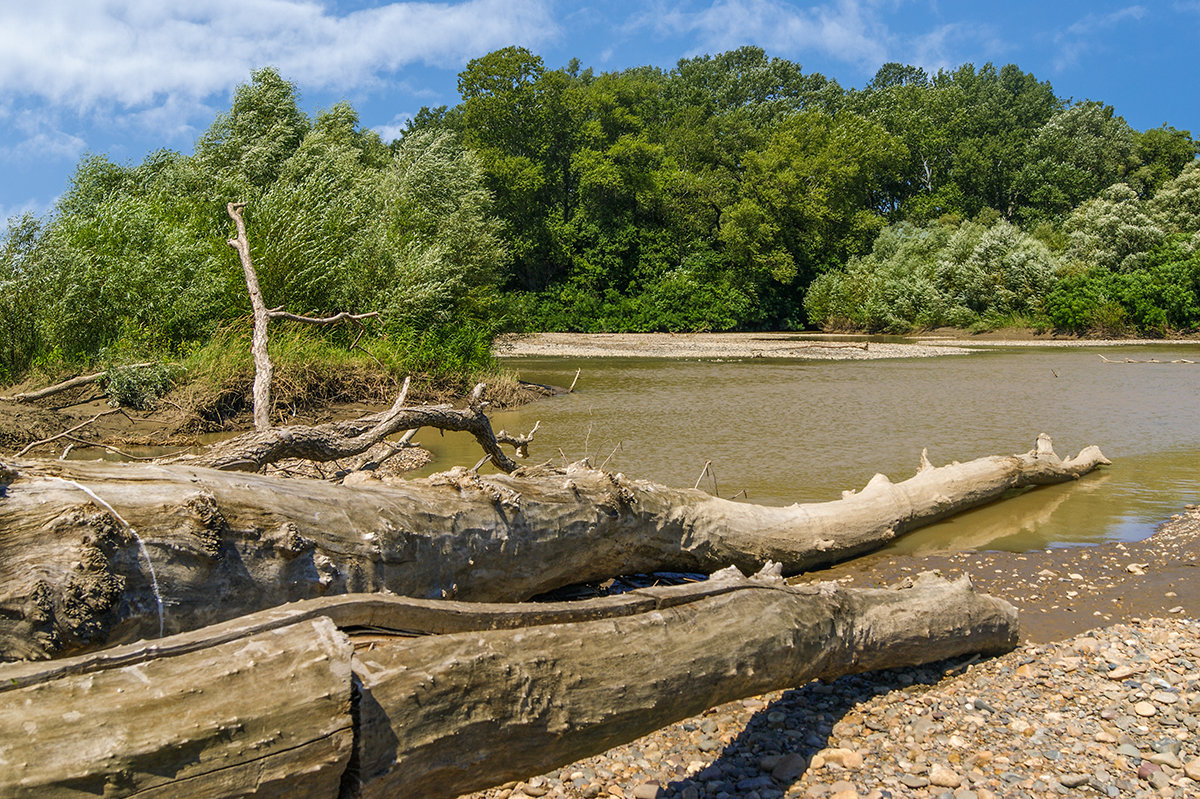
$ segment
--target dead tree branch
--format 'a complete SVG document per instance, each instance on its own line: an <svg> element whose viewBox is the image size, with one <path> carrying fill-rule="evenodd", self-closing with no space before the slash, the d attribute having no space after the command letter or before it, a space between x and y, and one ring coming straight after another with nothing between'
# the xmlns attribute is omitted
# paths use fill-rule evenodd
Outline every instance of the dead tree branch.
<svg viewBox="0 0 1200 799"><path fill-rule="evenodd" d="M69 439L78 443L90 444L91 442L82 441L70 435L89 425L101 418L116 413L121 413L123 409L115 408L95 415L89 419L67 430L50 437L33 442L29 444L16 454L17 458L23 456L35 448L65 438Z"/></svg>
<svg viewBox="0 0 1200 799"><path fill-rule="evenodd" d="M35 391L25 392L5 397L0 397L0 400L15 402L30 402L75 388L97 382L105 378L109 374L108 370L87 375L79 376L70 379ZM146 362L119 367L123 369L146 368L157 366L155 362Z"/></svg>
<svg viewBox="0 0 1200 799"><path fill-rule="evenodd" d="M364 319L379 317L379 312L353 314L344 311L328 317L311 317L286 312L281 307L267 308L259 284L256 271L251 260L250 249L246 228L241 212L247 203L231 203L227 203L227 212L236 225L237 237L226 242L238 252L253 310L253 331L251 348L255 366L255 376L252 393L255 430L260 432L270 430L271 386L273 369L268 350L268 327L271 319L280 319L319 326L326 326L348 321L361 327Z"/></svg>

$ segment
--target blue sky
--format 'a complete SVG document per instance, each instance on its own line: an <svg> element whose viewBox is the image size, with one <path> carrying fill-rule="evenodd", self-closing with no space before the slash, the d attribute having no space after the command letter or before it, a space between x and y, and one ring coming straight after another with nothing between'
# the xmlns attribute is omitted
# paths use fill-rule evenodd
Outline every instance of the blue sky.
<svg viewBox="0 0 1200 799"><path fill-rule="evenodd" d="M0 3L0 223L18 212L46 213L66 187L81 155L100 152L118 163L135 163L162 146L188 153L217 112L227 109L234 89L258 66L273 65L298 86L304 109L310 113L344 99L356 106L364 123L390 139L420 106L457 103L456 76L468 60L512 43L530 48L555 69L575 57L598 72L648 64L669 68L681 58L754 44L849 86L863 86L883 62L900 61L935 70L967 63L1013 63L1052 83L1059 97L1105 100L1139 130L1167 123L1200 136L1200 0L1152 2L940 2L936 0L834 0L817 4L774 0L665 0L570 3L553 0L466 0L462 2L336 2L332 0L203 0L186 4L160 0L45 0Z"/></svg>

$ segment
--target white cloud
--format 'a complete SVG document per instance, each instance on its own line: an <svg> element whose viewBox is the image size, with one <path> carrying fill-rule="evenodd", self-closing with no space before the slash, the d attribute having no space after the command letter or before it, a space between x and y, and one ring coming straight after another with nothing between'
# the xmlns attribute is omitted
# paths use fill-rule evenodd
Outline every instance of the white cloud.
<svg viewBox="0 0 1200 799"><path fill-rule="evenodd" d="M845 0L802 8L777 0L719 0L699 11L676 10L655 12L654 18L660 30L672 33L698 36L700 48L713 52L752 43L777 53L796 54L816 50L848 62L875 66L889 60L888 53L893 47L893 37L877 16L876 3Z"/></svg>
<svg viewBox="0 0 1200 799"><path fill-rule="evenodd" d="M1101 40L1095 35L1100 31L1126 23L1140 21L1148 13L1145 7L1138 5L1133 5L1105 14L1088 14L1055 35L1054 40L1058 49L1054 61L1054 70L1059 71L1078 65L1081 57L1103 49L1103 45L1097 44Z"/></svg>
<svg viewBox="0 0 1200 799"><path fill-rule="evenodd" d="M450 67L495 48L513 43L536 44L558 35L547 0L467 0L463 2L396 2L339 15L329 3L300 0L217 0L201 4L170 3L159 0L63 0L47 3L0 3L0 95L37 97L80 111L108 104L136 107L202 99L242 81L253 66L276 65L286 77L310 87L347 89L385 82L389 74L413 63Z"/></svg>
<svg viewBox="0 0 1200 799"><path fill-rule="evenodd" d="M85 140L79 136L61 129L54 114L24 108L16 109L6 106L0 109L0 120L4 121L7 135L0 142L0 161L12 163L26 163L34 161L61 160L76 160L87 148Z"/></svg>
<svg viewBox="0 0 1200 799"><path fill-rule="evenodd" d="M1009 48L989 26L955 22L942 25L924 34L914 37L908 44L909 55L907 63L923 67L931 76L941 70L952 70L964 63L964 52L974 54L966 61L989 61L999 59Z"/></svg>
<svg viewBox="0 0 1200 799"><path fill-rule="evenodd" d="M409 113L401 113L394 116L390 122L380 125L374 125L373 128L385 143L393 141L400 138L405 129L406 123L413 118L413 114Z"/></svg>

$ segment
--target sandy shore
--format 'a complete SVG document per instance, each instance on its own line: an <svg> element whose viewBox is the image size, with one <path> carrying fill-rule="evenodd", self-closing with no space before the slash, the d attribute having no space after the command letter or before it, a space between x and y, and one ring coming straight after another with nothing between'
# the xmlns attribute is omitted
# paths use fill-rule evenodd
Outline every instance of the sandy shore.
<svg viewBox="0 0 1200 799"><path fill-rule="evenodd" d="M835 336L814 336L789 333L764 333L670 334L664 333L620 334L539 333L520 337L502 337L495 342L495 353L501 357L537 356L702 359L729 359L774 358L823 360L856 360L929 357L965 354L974 351L969 347L931 342L911 343L862 342Z"/></svg>
<svg viewBox="0 0 1200 799"><path fill-rule="evenodd" d="M959 333L916 336L907 341L865 341L863 336L814 333L705 333L683 334L655 333L545 333L501 337L495 343L495 352L501 357L593 357L713 359L779 358L821 360L861 360L891 358L918 358L965 354L998 347L1024 347L1101 348L1141 345L1171 345L1195 347L1200 357L1200 339L1161 340L1139 339L1066 339L1032 335L1025 331L1007 331L967 338Z"/></svg>

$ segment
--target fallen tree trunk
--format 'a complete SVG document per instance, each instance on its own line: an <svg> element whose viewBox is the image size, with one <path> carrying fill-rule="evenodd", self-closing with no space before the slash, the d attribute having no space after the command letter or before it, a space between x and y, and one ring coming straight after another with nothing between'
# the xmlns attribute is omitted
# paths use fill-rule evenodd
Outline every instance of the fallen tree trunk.
<svg viewBox="0 0 1200 799"><path fill-rule="evenodd" d="M20 393L5 397L0 397L0 400L18 402L30 402L86 385L100 381L108 375L108 370L75 377L56 384L32 391ZM159 365L154 362L125 365L118 369L136 369L153 367Z"/></svg>
<svg viewBox="0 0 1200 799"><path fill-rule="evenodd" d="M1024 455L995 456L934 468L926 461L916 476L894 485L881 475L835 502L768 508L718 499L702 492L636 481L578 464L561 470L543 466L485 478L463 468L427 479L349 486L180 466L22 460L0 470L0 657L7 659L57 655L193 629L282 603L319 596L385 590L406 596L516 602L561 586L627 574L661 571L712 572L732 564L749 573L773 559L789 574L825 566L871 550L914 528L999 498L1010 489L1072 480L1107 462L1094 446L1070 461L1058 458L1043 437L1037 449Z"/></svg>
<svg viewBox="0 0 1200 799"><path fill-rule="evenodd" d="M1003 601L975 594L966 580L951 582L925 575L904 590L848 589L834 583L789 588L777 576L725 573L705 583L637 591L624 596L552 605L482 605L373 596L349 596L297 603L182 635L63 661L0 665L0 794L22 798L75 791L108 796L233 796L451 797L509 779L523 778L606 749L722 702L854 672L924 663L959 655L1008 651L1017 643L1016 610Z"/></svg>

